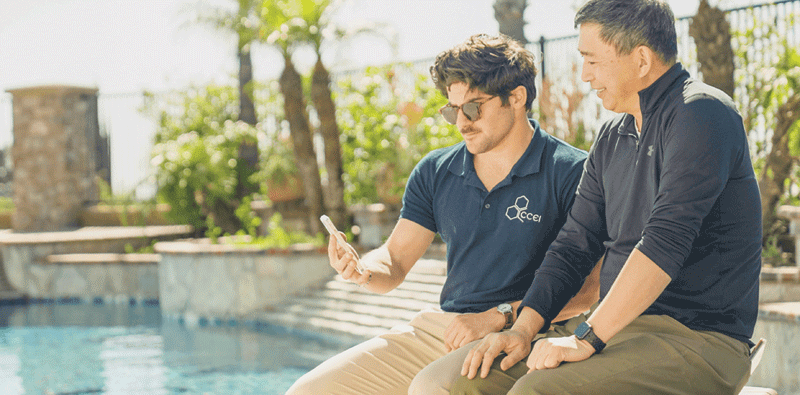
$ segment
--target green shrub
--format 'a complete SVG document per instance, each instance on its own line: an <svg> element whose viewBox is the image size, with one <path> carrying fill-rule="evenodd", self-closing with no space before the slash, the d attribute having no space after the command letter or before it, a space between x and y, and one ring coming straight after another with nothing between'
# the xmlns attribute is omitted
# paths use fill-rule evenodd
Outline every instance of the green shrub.
<svg viewBox="0 0 800 395"><path fill-rule="evenodd" d="M418 161L431 150L452 145L462 140L456 127L446 123L438 113L438 109L447 103L447 99L436 90L427 74L416 71L409 65L400 64L391 66L366 68L365 74L339 80L336 94L337 118L341 132L345 193L345 200L348 204L363 203L373 203L381 200L377 191L387 185L396 196L402 194L409 174Z"/></svg>

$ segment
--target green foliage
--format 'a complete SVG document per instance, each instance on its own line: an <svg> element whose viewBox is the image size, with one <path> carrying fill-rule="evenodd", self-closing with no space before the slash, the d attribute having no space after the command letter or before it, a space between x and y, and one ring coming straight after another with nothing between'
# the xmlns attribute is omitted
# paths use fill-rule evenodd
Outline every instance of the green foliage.
<svg viewBox="0 0 800 395"><path fill-rule="evenodd" d="M237 202L236 193L238 180L245 180L254 185L258 181L247 167L237 160L240 145L245 142L258 142L260 132L257 128L235 120L237 116L237 93L234 87L210 85L202 88L193 88L171 100L149 101L144 110L156 115L158 121L152 163L156 170L159 199L170 204L172 208L170 214L173 220L192 225L199 230L210 228L208 219L209 211L216 206L233 202L238 206L246 202Z"/></svg>
<svg viewBox="0 0 800 395"><path fill-rule="evenodd" d="M272 180L277 184L281 184L290 177L297 175L299 172L290 137L280 132L279 134L270 138L270 142L263 152L263 156L266 160L262 162L259 178L265 180Z"/></svg>
<svg viewBox="0 0 800 395"><path fill-rule="evenodd" d="M121 226L145 226L147 217L156 209L157 202L155 198L147 200L137 200L135 197L135 187L130 192L113 194L111 187L105 180L98 178L97 180L100 199L100 205L121 208L119 218ZM138 213L141 215L133 215L134 219L133 223L129 223L130 213Z"/></svg>
<svg viewBox="0 0 800 395"><path fill-rule="evenodd" d="M144 246L137 249L133 247L133 245L129 243L124 246L125 253L132 254L150 254L155 253L154 244L155 246L156 241L153 241L150 245Z"/></svg>
<svg viewBox="0 0 800 395"><path fill-rule="evenodd" d="M237 236L249 236L247 237L234 237L230 239L232 244L237 245L262 248L267 249L285 249L292 245L301 244L308 244L317 247L321 247L325 245L327 240L321 233L316 236L307 235L307 233L295 231L287 231L282 225L282 216L276 213L268 220L267 232L266 236L245 235L241 234Z"/></svg>
<svg viewBox="0 0 800 395"><path fill-rule="evenodd" d="M257 129L243 122L235 122L228 120L222 126L220 133L203 135L195 131L184 133L174 140L168 140L155 144L153 152L153 164L157 169L158 195L173 206L171 214L198 228L202 228L207 222L202 214L216 205L236 201L236 190L239 178L254 183L258 181L246 174L242 177L237 176L247 170L237 161L239 147L244 142L257 140ZM242 200L239 204L249 203Z"/></svg>
<svg viewBox="0 0 800 395"><path fill-rule="evenodd" d="M777 110L790 96L800 92L800 53L788 43L777 30L775 24L762 21L751 9L749 17L755 22L745 30L732 34L735 41L737 67L735 75L738 86L744 86L745 90L737 90L735 97L743 116L746 130L750 131L753 152L755 160L754 166L759 173L769 149L768 135L767 131L775 128ZM795 123L791 128L789 138L792 155L800 154L800 127ZM787 20L782 22L791 25L800 24L800 14L796 13L785 16Z"/></svg>
<svg viewBox="0 0 800 395"><path fill-rule="evenodd" d="M402 194L408 175L419 160L431 150L452 145L462 140L456 128L448 124L439 115L437 110L448 102L430 82L430 77L426 74L417 72L408 65L394 65L385 67L370 67L361 75L343 79L338 82L337 105L337 121L341 131L345 192L345 200L348 204L379 202L378 190L382 183L388 184L393 194Z"/></svg>
<svg viewBox="0 0 800 395"><path fill-rule="evenodd" d="M10 197L0 197L0 212L10 212L14 211L14 206L13 199Z"/></svg>

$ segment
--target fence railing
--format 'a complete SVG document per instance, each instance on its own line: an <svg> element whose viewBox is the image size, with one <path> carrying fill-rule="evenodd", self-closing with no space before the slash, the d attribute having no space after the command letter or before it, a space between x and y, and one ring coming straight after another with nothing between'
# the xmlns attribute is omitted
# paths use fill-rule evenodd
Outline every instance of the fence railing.
<svg viewBox="0 0 800 395"><path fill-rule="evenodd" d="M769 24L774 34L769 37L763 37L752 46L747 48L740 47L740 40L732 39L732 46L735 54L739 51L748 51L748 58L761 64L769 63L781 50L780 40L785 40L789 46L795 48L800 47L800 0L782 0L725 10L734 38L761 25ZM539 79L546 78L563 90L565 84L573 84L586 94L578 112L583 119L581 123L588 134L587 138L592 138L603 121L612 114L601 107L599 99L594 95L588 94L589 86L579 80L580 75L572 75L574 64L580 64L580 56L577 50L577 34L554 38L543 38L529 45L529 49L541 56ZM689 16L676 19L676 30L678 42L678 59L694 77L702 78L698 71L697 57L695 43L688 30L693 17ZM747 83L758 77L744 64L737 64L737 85L734 97L741 110L750 99L746 89ZM756 121L752 133L760 140L766 139L770 131L767 125ZM551 132L557 135L563 135L571 131L560 130L565 124L562 119L557 119ZM560 118L573 116L569 114L561 114Z"/></svg>
<svg viewBox="0 0 800 395"><path fill-rule="evenodd" d="M100 123L106 127L111 140L111 165L113 173L126 180L112 180L120 189L126 191L136 187L147 176L149 144L151 144L154 125L139 112L143 97L140 93L121 94L106 94L99 92ZM541 93L542 75L565 95L583 94L582 102L571 115L563 111L557 113L557 119L550 120L548 132L564 137L576 123L567 119L576 116L590 142L601 123L612 114L603 108L595 94L590 94L588 85L580 80L580 56L577 50L577 35L550 38L543 37L529 44L528 48L540 58L538 87ZM795 48L800 47L800 20L789 21L792 16L800 16L800 0L784 0L726 10L727 17L733 33L741 33L753 28L758 23L767 23L778 33L777 37L767 38L746 50L751 51L750 58L765 62L775 55L778 46L776 40L785 40ZM682 17L675 22L678 36L678 58L693 75L698 77L696 51L693 39L688 33L692 17ZM11 140L11 96L0 92L0 145L7 147ZM756 78L745 65L737 65L738 85L734 99L741 105L749 100L745 87L749 78ZM433 58L412 62L415 70L425 73L433 62ZM755 135L764 140L770 134L766 125L756 125ZM354 77L359 74L358 69L335 74L333 78ZM733 41L734 52L740 50L738 40ZM152 193L149 186L145 186L144 196ZM120 158L119 152L126 152L125 156ZM130 132L132 124L137 132Z"/></svg>

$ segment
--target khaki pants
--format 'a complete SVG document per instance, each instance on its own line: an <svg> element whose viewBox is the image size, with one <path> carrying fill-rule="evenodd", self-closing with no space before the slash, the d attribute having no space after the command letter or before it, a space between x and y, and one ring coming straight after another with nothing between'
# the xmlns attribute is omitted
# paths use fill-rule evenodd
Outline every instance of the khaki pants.
<svg viewBox="0 0 800 395"><path fill-rule="evenodd" d="M324 362L302 377L287 391L287 395L355 394L360 395L404 395L409 393L409 386L416 375L429 364L446 355L446 349L444 343L444 331L458 313L447 313L440 310L431 309L420 312L406 325L399 326L384 334L378 336L345 351ZM470 348L465 346L453 353L461 352L463 356L451 359L458 367L442 367L448 372L454 372L442 382L449 384L456 380L460 372L460 367ZM433 395L437 392L426 392Z"/></svg>
<svg viewBox="0 0 800 395"><path fill-rule="evenodd" d="M668 316L643 315L635 320L611 339L602 353L594 355L585 361L564 364L554 369L541 370L526 374L528 369L524 360L504 372L499 369L499 357L486 379L476 378L472 380L459 376L453 386L451 394L637 394L737 394L749 378L749 349L746 344L716 332L691 330ZM554 326L543 337L569 336L586 316L579 316L569 320L565 325Z"/></svg>

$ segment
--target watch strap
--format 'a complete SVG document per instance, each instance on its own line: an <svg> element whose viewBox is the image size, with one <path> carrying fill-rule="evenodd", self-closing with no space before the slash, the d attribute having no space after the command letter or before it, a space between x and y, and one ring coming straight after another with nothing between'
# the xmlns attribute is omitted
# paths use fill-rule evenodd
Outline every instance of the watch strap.
<svg viewBox="0 0 800 395"><path fill-rule="evenodd" d="M590 343L593 348L595 349L596 353L600 353L604 349L606 345L600 338L596 336L591 325L587 322L582 322L577 328L574 333L578 339L585 340Z"/></svg>
<svg viewBox="0 0 800 395"><path fill-rule="evenodd" d="M504 303L497 307L497 310L505 316L506 322L503 329L509 329L513 326L514 322L513 312L513 308L510 304Z"/></svg>

